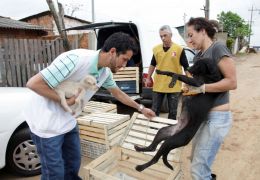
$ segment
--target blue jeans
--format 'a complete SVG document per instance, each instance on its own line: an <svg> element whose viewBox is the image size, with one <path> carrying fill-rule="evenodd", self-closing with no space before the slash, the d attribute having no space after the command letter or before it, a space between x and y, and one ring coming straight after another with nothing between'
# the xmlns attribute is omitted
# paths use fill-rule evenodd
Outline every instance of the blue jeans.
<svg viewBox="0 0 260 180"><path fill-rule="evenodd" d="M196 134L193 139L192 149L191 162L191 174L193 180L211 180L211 167L218 151L225 137L228 133L231 127L232 123L232 116L230 111L213 111L209 113L208 121L203 123Z"/></svg>
<svg viewBox="0 0 260 180"><path fill-rule="evenodd" d="M77 180L82 179L78 175L79 170L81 161L80 146L80 141L79 137L78 126L75 127L75 128L68 132L64 134L57 136L49 138L42 138L32 133L31 134L32 139L37 148L37 151L40 157L41 161L41 166L42 164L41 171L42 173L41 180Z"/></svg>
<svg viewBox="0 0 260 180"><path fill-rule="evenodd" d="M159 116L164 97L167 96L168 106L169 110L168 119L176 119L177 111L178 100L180 93L165 93L153 92L153 98L152 109L155 113L158 117Z"/></svg>

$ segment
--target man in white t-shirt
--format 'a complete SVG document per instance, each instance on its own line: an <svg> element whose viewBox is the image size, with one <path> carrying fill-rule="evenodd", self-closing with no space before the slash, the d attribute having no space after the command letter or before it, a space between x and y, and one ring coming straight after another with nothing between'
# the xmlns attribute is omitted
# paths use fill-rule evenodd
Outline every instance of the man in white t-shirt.
<svg viewBox="0 0 260 180"><path fill-rule="evenodd" d="M153 111L137 103L126 94L119 89L112 77L112 73L117 72L120 68L125 66L132 56L138 49L136 43L132 37L125 33L119 32L111 35L105 42L101 50L97 51L82 49L73 50L60 54L52 63L52 64L31 78L27 83L27 87L32 90L32 95L26 108L24 113L28 124L30 128L33 141L36 145L41 160L42 170L42 179L69 179L67 180L81 179L78 175L80 164L80 142L78 129L76 119L69 113L64 110L60 103L60 98L53 89L64 80L79 81L88 74L95 76L99 87L101 86L105 88L119 101L138 110L146 116L150 118L156 116ZM67 103L72 106L75 102L76 96L67 99ZM86 101L93 96L95 92L86 92Z"/></svg>

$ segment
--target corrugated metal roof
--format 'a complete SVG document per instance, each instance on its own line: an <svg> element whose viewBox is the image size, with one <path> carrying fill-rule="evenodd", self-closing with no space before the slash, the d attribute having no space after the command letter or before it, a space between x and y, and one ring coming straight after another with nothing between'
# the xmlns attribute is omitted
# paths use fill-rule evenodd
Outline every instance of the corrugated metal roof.
<svg viewBox="0 0 260 180"><path fill-rule="evenodd" d="M9 18L3 17L0 16L0 28L5 28L9 29L7 28L14 29L21 29L34 30L38 30L45 31L49 29L44 28L46 27L31 24L29 23L24 22L15 20Z"/></svg>

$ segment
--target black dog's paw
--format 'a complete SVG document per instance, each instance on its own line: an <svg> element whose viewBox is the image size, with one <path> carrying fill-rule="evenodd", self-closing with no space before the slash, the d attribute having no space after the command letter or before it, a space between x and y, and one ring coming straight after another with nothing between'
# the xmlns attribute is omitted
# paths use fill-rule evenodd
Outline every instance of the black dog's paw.
<svg viewBox="0 0 260 180"><path fill-rule="evenodd" d="M175 169L171 166L168 166L169 169L173 170Z"/></svg>
<svg viewBox="0 0 260 180"><path fill-rule="evenodd" d="M138 152L144 151L143 150L143 148L137 145L134 145L135 150Z"/></svg>
<svg viewBox="0 0 260 180"><path fill-rule="evenodd" d="M145 166L141 165L137 165L135 169L140 172L144 170L145 168Z"/></svg>

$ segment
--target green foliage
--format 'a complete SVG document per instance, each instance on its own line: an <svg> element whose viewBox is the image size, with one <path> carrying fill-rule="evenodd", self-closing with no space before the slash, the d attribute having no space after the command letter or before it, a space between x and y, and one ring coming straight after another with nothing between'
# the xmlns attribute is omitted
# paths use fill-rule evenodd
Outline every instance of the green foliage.
<svg viewBox="0 0 260 180"><path fill-rule="evenodd" d="M226 43L227 46L232 53L233 42L234 44L234 39L233 39L229 37L228 36Z"/></svg>
<svg viewBox="0 0 260 180"><path fill-rule="evenodd" d="M233 38L234 39L238 37L241 39L242 39L246 36L249 36L250 32L251 33L249 29L249 25L237 14L230 11L229 11L226 13L222 11L218 16L218 19L219 23L223 25L223 30L227 32L229 37Z"/></svg>

